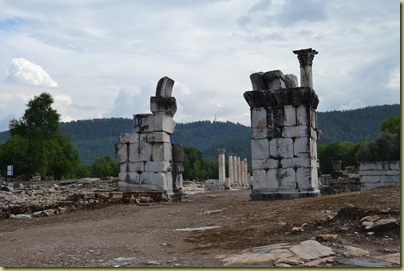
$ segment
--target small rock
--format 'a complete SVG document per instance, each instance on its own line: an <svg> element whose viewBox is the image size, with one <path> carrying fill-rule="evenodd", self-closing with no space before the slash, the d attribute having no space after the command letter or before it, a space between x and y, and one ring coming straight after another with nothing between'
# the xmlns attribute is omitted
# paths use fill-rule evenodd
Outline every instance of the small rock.
<svg viewBox="0 0 404 271"><path fill-rule="evenodd" d="M345 247L344 245L345 252L343 254L344 256L349 257L363 257L368 256L370 255L368 250L366 250L359 248L347 245Z"/></svg>
<svg viewBox="0 0 404 271"><path fill-rule="evenodd" d="M316 236L316 240L321 241L327 241L336 240L338 238L338 234L324 234Z"/></svg>
<svg viewBox="0 0 404 271"><path fill-rule="evenodd" d="M364 221L369 222L373 222L380 219L382 217L375 215L371 216L368 216L364 217L359 221L362 222L366 222Z"/></svg>
<svg viewBox="0 0 404 271"><path fill-rule="evenodd" d="M332 263L334 262L336 258L335 256L333 256L329 257L323 258L316 260L304 263L303 266L313 267L322 266L326 264Z"/></svg>
<svg viewBox="0 0 404 271"><path fill-rule="evenodd" d="M29 214L19 214L13 215L15 214L10 214L10 218L19 219L23 219L27 218L29 219L33 217Z"/></svg>
<svg viewBox="0 0 404 271"><path fill-rule="evenodd" d="M373 257L379 260L386 261L384 262L389 262L395 264L400 265L400 253L395 253L391 254L379 256Z"/></svg>
<svg viewBox="0 0 404 271"><path fill-rule="evenodd" d="M147 265L159 265L159 262L155 260L149 260L144 263Z"/></svg>
<svg viewBox="0 0 404 271"><path fill-rule="evenodd" d="M312 240L302 241L299 245L292 246L289 251L291 251L299 257L307 261L329 256L331 256L335 254L331 248L322 245L316 241Z"/></svg>
<svg viewBox="0 0 404 271"><path fill-rule="evenodd" d="M393 219L380 219L375 222L371 228L373 230L377 230L382 231L387 230L398 227L399 225L396 219L392 218Z"/></svg>

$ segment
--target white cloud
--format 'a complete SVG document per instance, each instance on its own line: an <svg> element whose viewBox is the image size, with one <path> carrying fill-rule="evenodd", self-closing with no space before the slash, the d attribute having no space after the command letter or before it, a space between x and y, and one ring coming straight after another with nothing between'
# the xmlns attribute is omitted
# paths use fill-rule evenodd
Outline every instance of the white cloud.
<svg viewBox="0 0 404 271"><path fill-rule="evenodd" d="M8 74L7 81L14 81L28 84L38 86L53 87L57 87L58 85L42 67L31 62L24 58L13 58L8 69Z"/></svg>

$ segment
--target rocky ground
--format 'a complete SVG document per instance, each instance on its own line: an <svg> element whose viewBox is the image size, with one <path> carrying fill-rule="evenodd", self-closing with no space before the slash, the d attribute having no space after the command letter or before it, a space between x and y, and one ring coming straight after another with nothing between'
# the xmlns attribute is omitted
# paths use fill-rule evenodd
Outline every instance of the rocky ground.
<svg viewBox="0 0 404 271"><path fill-rule="evenodd" d="M183 202L165 202L155 203L146 198L131 199L126 201L112 199L114 195L108 192L114 190L114 182L87 179L69 182L47 183L28 183L16 184L12 187L3 185L0 194L0 241L0 266L8 267L245 267L327 266L340 267L396 267L400 265L400 187L386 187L364 191L290 200L277 200L265 202L249 201L250 190L235 190L202 192L199 186L190 187Z"/></svg>

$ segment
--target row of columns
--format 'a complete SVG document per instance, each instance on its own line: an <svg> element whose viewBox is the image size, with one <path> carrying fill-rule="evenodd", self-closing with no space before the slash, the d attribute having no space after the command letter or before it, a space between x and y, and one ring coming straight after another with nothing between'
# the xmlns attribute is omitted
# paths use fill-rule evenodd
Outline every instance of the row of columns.
<svg viewBox="0 0 404 271"><path fill-rule="evenodd" d="M238 187L240 188L249 186L249 178L248 169L247 158L242 159L235 154L231 153L228 154L228 176L226 179L225 160L225 150L221 149L218 156L219 172L219 183L224 183L225 189L229 189L232 187Z"/></svg>

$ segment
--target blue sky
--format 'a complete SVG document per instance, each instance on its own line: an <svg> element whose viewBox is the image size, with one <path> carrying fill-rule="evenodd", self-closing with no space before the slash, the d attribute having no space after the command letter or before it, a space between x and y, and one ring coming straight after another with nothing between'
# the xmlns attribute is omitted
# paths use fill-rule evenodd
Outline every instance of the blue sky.
<svg viewBox="0 0 404 271"><path fill-rule="evenodd" d="M8 1L0 0L0 110L0 131L8 130L9 120L22 117L28 100L46 90L56 99L54 106L61 115L62 121L108 117L120 117L131 118L133 114L148 113L150 96L154 96L157 81L165 75L176 81L172 93L177 100L178 110L174 118L178 123L212 119L250 124L249 108L243 97L243 92L251 90L250 73L281 69L284 74L294 74L300 77L299 63L292 50L312 48L319 52L313 63L313 86L321 101L317 111L343 110L375 105L400 103L400 2L393 0L214 0L195 1L187 0L112 0L26 0Z"/></svg>

